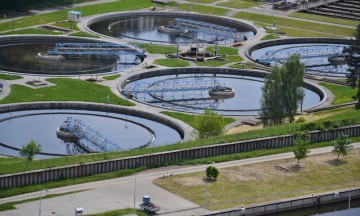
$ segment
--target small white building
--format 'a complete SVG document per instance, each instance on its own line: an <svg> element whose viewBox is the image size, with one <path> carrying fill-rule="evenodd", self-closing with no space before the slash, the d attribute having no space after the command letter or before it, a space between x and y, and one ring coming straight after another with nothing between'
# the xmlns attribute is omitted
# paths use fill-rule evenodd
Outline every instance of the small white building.
<svg viewBox="0 0 360 216"><path fill-rule="evenodd" d="M81 12L77 11L69 11L68 14L68 21L75 22L79 22L79 21L81 17Z"/></svg>

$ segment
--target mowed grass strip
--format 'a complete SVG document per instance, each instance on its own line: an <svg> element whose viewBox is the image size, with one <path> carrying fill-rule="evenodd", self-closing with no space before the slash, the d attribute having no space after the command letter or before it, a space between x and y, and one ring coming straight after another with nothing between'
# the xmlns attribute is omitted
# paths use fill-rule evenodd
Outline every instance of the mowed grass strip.
<svg viewBox="0 0 360 216"><path fill-rule="evenodd" d="M217 67L223 66L223 65L235 62L243 61L243 58L240 56L225 56L227 57L222 57L222 60L213 60L211 59L204 62L197 62L196 65L200 66Z"/></svg>
<svg viewBox="0 0 360 216"><path fill-rule="evenodd" d="M85 216L122 216L127 215L129 216L134 214L134 209L130 208L126 208L128 209L120 209L106 212L95 214L88 214ZM135 214L138 216L148 216L149 214L143 211L144 210L135 209Z"/></svg>
<svg viewBox="0 0 360 216"><path fill-rule="evenodd" d="M4 33L1 33L0 35L6 35L23 34L35 34L52 35L62 35L63 33L55 31L45 30L46 29L32 28L25 28L27 29L22 29L13 31L9 31Z"/></svg>
<svg viewBox="0 0 360 216"><path fill-rule="evenodd" d="M24 78L22 76L7 74L0 74L0 79L7 80L15 80Z"/></svg>
<svg viewBox="0 0 360 216"><path fill-rule="evenodd" d="M100 38L100 36L99 36L85 32L75 32L68 35L70 36L83 37L96 38Z"/></svg>
<svg viewBox="0 0 360 216"><path fill-rule="evenodd" d="M196 122L196 120L195 119L197 115L186 114L182 113L166 111L162 111L161 113L162 113L169 116L180 120L188 124L193 127L195 126ZM225 125L229 124L235 121L235 119L233 118L228 117L224 117L224 121Z"/></svg>
<svg viewBox="0 0 360 216"><path fill-rule="evenodd" d="M174 46L169 46L163 45L165 46L159 45L153 45L141 43L136 43L139 47L145 49L148 53L157 54L172 54L177 52L177 48Z"/></svg>
<svg viewBox="0 0 360 216"><path fill-rule="evenodd" d="M307 30L310 31L326 33L333 34L334 32L334 26L332 25L323 24L306 21L280 17L266 15L244 12L240 12L234 16L234 18L243 19L252 21L257 22L267 23L271 25L275 22L277 26L284 27L288 27ZM354 28L350 28L337 26L336 29L337 34L343 36L352 37L354 34L355 30Z"/></svg>
<svg viewBox="0 0 360 216"><path fill-rule="evenodd" d="M238 55L239 51L238 49L230 47L222 46L218 46L217 49L217 54L222 55ZM215 46L209 46L205 48L205 50L206 52L215 53Z"/></svg>
<svg viewBox="0 0 360 216"><path fill-rule="evenodd" d="M253 0L228 0L230 1L221 2L216 5L221 6L227 7L234 8L242 9L240 8L249 8L261 5L261 2L260 2Z"/></svg>
<svg viewBox="0 0 360 216"><path fill-rule="evenodd" d="M14 25L15 29L44 24L51 23L64 20L67 20L67 15L68 11L73 10L80 11L82 16L87 16L111 12L132 10L136 10L150 7L154 5L150 0L119 0L117 1L100 4L83 6L44 14L40 14L23 18L17 19L14 21ZM13 26L13 21L8 21L10 22L0 23L0 31L12 30Z"/></svg>
<svg viewBox="0 0 360 216"><path fill-rule="evenodd" d="M333 84L322 82L318 84L320 84L324 86L330 90L335 96L335 100L331 103L335 105L349 102L353 102L356 101L352 98L356 95L358 89L354 89L350 87Z"/></svg>
<svg viewBox="0 0 360 216"><path fill-rule="evenodd" d="M335 18L327 16L318 15L305 13L295 12L292 13L288 15L291 17L301 18L304 19L313 20L325 22L330 23L333 25L338 24L344 25L355 26L356 27L359 23L358 21L343 19L339 18Z"/></svg>
<svg viewBox="0 0 360 216"><path fill-rule="evenodd" d="M11 91L9 95L1 101L0 99L0 104L5 104L21 102L50 101L81 101L101 103L105 103L108 95L110 99L108 103L113 104L127 106L133 106L134 104L127 100L122 99L113 94L108 87L96 84L81 80L64 78L52 78L46 80L57 85L53 86L45 87L36 89L29 88L25 86L15 84L11 86Z"/></svg>
<svg viewBox="0 0 360 216"><path fill-rule="evenodd" d="M186 0L189 2L193 2L206 4L211 3L218 1L219 0Z"/></svg>
<svg viewBox="0 0 360 216"><path fill-rule="evenodd" d="M206 6L198 4L183 4L177 7L181 10L192 12L195 12L203 14L218 15L220 15L221 16L226 14L229 10L221 8L209 6Z"/></svg>
<svg viewBox="0 0 360 216"><path fill-rule="evenodd" d="M179 59L157 59L154 61L154 65L155 64L168 67L185 67L190 66L190 63L187 61Z"/></svg>
<svg viewBox="0 0 360 216"><path fill-rule="evenodd" d="M297 166L297 161L293 158L268 162L225 168L219 169L220 173L219 178L215 181L208 181L206 187L207 192L212 195L207 197L207 207L211 210L216 210L251 204L283 199L306 195L317 194L323 192L345 188L360 186L360 161L358 160L359 148L351 151L347 157L338 162L335 155L331 153L320 155L310 157L300 162L300 167ZM204 200L204 195L202 192L205 176L204 172L196 172L187 174L168 176L156 179L154 183L166 190L202 206ZM350 174L343 170L350 170Z"/></svg>

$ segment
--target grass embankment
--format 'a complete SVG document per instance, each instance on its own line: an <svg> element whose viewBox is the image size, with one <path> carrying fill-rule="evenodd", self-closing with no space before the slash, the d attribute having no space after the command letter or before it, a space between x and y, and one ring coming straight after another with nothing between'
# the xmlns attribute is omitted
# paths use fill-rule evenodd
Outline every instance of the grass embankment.
<svg viewBox="0 0 360 216"><path fill-rule="evenodd" d="M160 65L168 67L186 67L190 66L190 63L187 61L179 59L156 59L154 62L154 64Z"/></svg>
<svg viewBox="0 0 360 216"><path fill-rule="evenodd" d="M254 164L226 168L220 169L220 175L216 181L207 181L206 190L212 197L208 196L207 207L211 210L216 210L257 203L266 202L305 195L317 194L323 192L351 187L360 186L360 161L358 160L359 148L350 152L343 162L336 162L336 156L330 153L322 155L312 156L305 160L301 161L301 167L296 166L297 162L294 158ZM203 187L204 172L196 172L187 174L171 176L167 176L154 180L155 184L194 203L202 205L204 200Z"/></svg>
<svg viewBox="0 0 360 216"><path fill-rule="evenodd" d="M192 115L181 113L167 111L163 111L160 113L162 113L169 116L180 120L188 124L193 127L195 126L195 116L197 115ZM226 117L224 119L224 124L226 125L231 123L235 121L235 119L234 118Z"/></svg>
<svg viewBox="0 0 360 216"><path fill-rule="evenodd" d="M145 49L148 53L157 54L171 54L176 53L177 49L175 46L167 46L153 45L141 43L137 43L137 45L141 48Z"/></svg>
<svg viewBox="0 0 360 216"><path fill-rule="evenodd" d="M318 84L320 84L324 86L330 90L335 96L335 100L331 103L335 105L350 102L354 102L353 96L355 96L357 91L357 89L353 89L350 87L338 85L322 82Z"/></svg>
<svg viewBox="0 0 360 216"><path fill-rule="evenodd" d="M295 30L298 36L308 37L311 36L316 36L319 34L326 36L327 32L327 37L331 36L332 38L335 33L332 25L316 23L308 21L296 20L288 18L279 17L252 13L244 12L240 12L233 17L235 18L249 20L251 21L270 24L269 26L274 24L274 21L278 27L289 36L293 35ZM336 34L342 36L351 37L354 35L355 29L351 28L336 26Z"/></svg>
<svg viewBox="0 0 360 216"><path fill-rule="evenodd" d="M51 35L61 35L64 33L53 31L43 29L35 28L27 28L19 30L11 31L5 33L1 33L0 35L6 35L23 34L34 34Z"/></svg>
<svg viewBox="0 0 360 216"><path fill-rule="evenodd" d="M2 100L0 100L0 104L5 104L21 102L49 101L83 101L90 102L105 103L106 99L106 95L110 97L109 103L111 104L127 106L131 106L135 105L131 102L120 98L111 92L111 91L108 87L96 84L81 80L74 79L60 78L52 78L46 80L57 85L36 89L29 88L24 86L15 84L11 86L11 92L7 97Z"/></svg>
<svg viewBox="0 0 360 216"><path fill-rule="evenodd" d="M51 25L63 28L72 30L77 31L81 30L78 28L76 23L74 22L64 21L60 21L55 23L54 23Z"/></svg>
<svg viewBox="0 0 360 216"><path fill-rule="evenodd" d="M118 74L114 74L116 75L103 76L102 78L105 80L114 80L122 76Z"/></svg>
<svg viewBox="0 0 360 216"><path fill-rule="evenodd" d="M14 21L14 25L15 29L28 27L31 26L57 22L58 21L67 20L68 11L72 10L76 10L81 12L83 16L87 16L111 12L132 10L136 10L150 7L154 5L150 0L120 0L118 1L111 2L100 4L92 5L77 7L69 9L43 14L39 14L37 15L24 18L17 19ZM0 31L4 31L13 29L13 21L8 21L10 22L0 23Z"/></svg>
<svg viewBox="0 0 360 216"><path fill-rule="evenodd" d="M261 2L256 1L252 0L231 0L223 2L217 4L218 6L222 6L226 7L242 9L240 8L249 8L261 5Z"/></svg>
<svg viewBox="0 0 360 216"><path fill-rule="evenodd" d="M6 174L38 169L70 165L79 164L104 160L154 153L173 150L189 148L208 145L238 141L287 134L291 134L301 130L305 131L310 129L325 129L323 123L329 127L332 125L328 122L333 122L333 126L338 127L345 123L360 124L360 113L352 107L346 107L312 114L307 116L308 122L287 124L254 130L236 134L226 135L200 140L182 143L181 145L177 144L173 144L165 146L159 146L151 148L135 149L136 150L105 153L81 155L47 159L27 161L23 158L0 158L0 174ZM262 154L254 153L242 153L245 154L254 154L254 156L259 156L265 153L276 153L281 152L284 150L276 149L255 151ZM185 122L190 117L185 114L180 114L176 117ZM232 160L239 159L236 155Z"/></svg>
<svg viewBox="0 0 360 216"><path fill-rule="evenodd" d="M359 23L358 21L343 19L339 18L335 18L327 16L323 16L319 15L305 13L295 12L292 13L288 15L291 17L301 18L304 19L313 20L325 22L329 23L333 25L337 24L353 26L356 27Z"/></svg>
<svg viewBox="0 0 360 216"><path fill-rule="evenodd" d="M86 32L75 32L68 35L70 36L83 37L96 38L100 38L100 36L91 34Z"/></svg>
<svg viewBox="0 0 360 216"><path fill-rule="evenodd" d="M5 211L9 210L16 209L15 205L16 205L28 202L39 200L40 198L41 197L37 197L37 198L26 199L19 201L10 202L2 204L0 204L0 211ZM43 195L41 198L41 199L47 199L61 196L71 194L81 192L85 190L78 190L80 191L75 191L64 193L55 194Z"/></svg>
<svg viewBox="0 0 360 216"><path fill-rule="evenodd" d="M229 10L221 8L209 6L206 6L198 4L183 4L177 7L181 10L192 12L195 12L203 14L215 15L219 15L221 16L226 14Z"/></svg>
<svg viewBox="0 0 360 216"><path fill-rule="evenodd" d="M188 2L193 2L206 4L211 3L218 1L219 0L188 0Z"/></svg>
<svg viewBox="0 0 360 216"><path fill-rule="evenodd" d="M235 48L223 46L218 46L217 49L217 54L222 55L238 55L239 50ZM205 48L205 50L206 52L215 53L215 46L209 46Z"/></svg>
<svg viewBox="0 0 360 216"><path fill-rule="evenodd" d="M4 74L0 74L0 79L7 80L14 80L21 79L24 77L16 75Z"/></svg>
<svg viewBox="0 0 360 216"><path fill-rule="evenodd" d="M281 38L279 36L272 34L268 34L262 38L261 37L261 41L268 40L277 39Z"/></svg>

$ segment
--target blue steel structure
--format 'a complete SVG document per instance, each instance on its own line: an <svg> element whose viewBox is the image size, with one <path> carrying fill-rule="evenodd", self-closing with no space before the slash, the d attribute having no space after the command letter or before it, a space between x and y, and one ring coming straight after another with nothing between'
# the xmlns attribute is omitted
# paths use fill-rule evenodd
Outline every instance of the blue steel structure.
<svg viewBox="0 0 360 216"><path fill-rule="evenodd" d="M146 52L142 49L135 45L126 44L104 43L56 43L54 47L47 52L48 55L86 55L90 54L105 55L111 55L132 54L138 56L141 58L146 58L147 56Z"/></svg>
<svg viewBox="0 0 360 216"><path fill-rule="evenodd" d="M72 117L68 117L66 123L61 128L61 129L69 132L77 136L85 147L90 150L94 152L104 152L117 151L121 150L121 149L120 145L114 142L109 139L104 135L87 125L85 123L78 119L72 119ZM86 141L86 143L84 142L83 141Z"/></svg>
<svg viewBox="0 0 360 216"><path fill-rule="evenodd" d="M223 38L221 39L227 39L232 38L235 40L243 40L245 39L236 29L228 27L198 21L181 18L175 18L174 20L175 22L169 25L168 26L172 28L176 28L189 31L190 32L203 33L209 35L215 35L217 39Z"/></svg>
<svg viewBox="0 0 360 216"><path fill-rule="evenodd" d="M321 57L325 57L342 54L342 49L343 51L344 46L334 45L325 45L323 46L299 46L289 47L282 49L268 51L263 55L261 56L260 61L263 62L267 62L276 61L280 62L286 60L290 55L295 54L300 54L300 58L308 58Z"/></svg>

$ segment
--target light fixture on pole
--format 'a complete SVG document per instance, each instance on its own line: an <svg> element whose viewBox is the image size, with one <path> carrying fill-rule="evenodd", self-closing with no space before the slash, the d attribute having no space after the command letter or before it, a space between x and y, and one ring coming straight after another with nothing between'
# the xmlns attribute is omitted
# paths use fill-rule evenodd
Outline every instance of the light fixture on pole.
<svg viewBox="0 0 360 216"><path fill-rule="evenodd" d="M136 177L134 183L135 184L134 187L134 216L136 216L135 208L136 196Z"/></svg>
<svg viewBox="0 0 360 216"><path fill-rule="evenodd" d="M344 171L348 172L349 176L348 179L349 177L349 184L352 178L352 172L349 170L345 168L342 167L338 168ZM348 205L348 209L352 208L351 207L351 191L348 191L349 195Z"/></svg>
<svg viewBox="0 0 360 216"><path fill-rule="evenodd" d="M39 216L41 216L42 210L42 191L45 190L47 192L49 192L49 190L45 188L46 189L42 189L40 190L39 205Z"/></svg>

